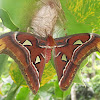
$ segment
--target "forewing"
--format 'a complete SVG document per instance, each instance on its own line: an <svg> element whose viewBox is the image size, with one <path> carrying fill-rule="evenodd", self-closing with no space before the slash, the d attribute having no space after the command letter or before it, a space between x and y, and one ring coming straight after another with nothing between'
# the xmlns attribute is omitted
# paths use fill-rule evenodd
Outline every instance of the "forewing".
<svg viewBox="0 0 100 100"><path fill-rule="evenodd" d="M98 48L97 44L100 43L100 36L99 36L95 34L83 33L85 34L80 34L74 35L67 37L56 39L55 40L55 41L57 45L57 47L55 47L54 54L54 60L57 73L59 82L59 85L62 90L66 90L68 88L72 81L80 65L80 64L90 53L99 50L96 48Z"/></svg>
<svg viewBox="0 0 100 100"><path fill-rule="evenodd" d="M7 33L6 35L2 35L0 40L1 41L0 43L0 47L1 53L4 53L9 55L18 63L19 67L21 70L21 71L25 78L29 86L35 95L36 92L37 93L41 79L45 63L45 48L38 47L40 46L38 45L40 41L43 41L45 46L45 42L44 40L40 40L40 39L36 37L31 34L24 33L18 32L14 32L16 33Z"/></svg>

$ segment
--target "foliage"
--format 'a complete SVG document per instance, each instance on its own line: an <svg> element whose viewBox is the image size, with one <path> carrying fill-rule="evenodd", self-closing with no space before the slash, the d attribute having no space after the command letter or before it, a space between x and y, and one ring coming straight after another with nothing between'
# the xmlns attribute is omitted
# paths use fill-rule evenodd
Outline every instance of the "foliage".
<svg viewBox="0 0 100 100"><path fill-rule="evenodd" d="M92 88L87 86L84 88L84 86L79 85L77 88L76 93L78 94L76 96L78 100L88 100L92 98L93 96L93 89Z"/></svg>
<svg viewBox="0 0 100 100"><path fill-rule="evenodd" d="M70 95L71 85L68 90L64 92L59 89L57 77L55 74L56 74L52 60L48 63L45 67L44 73L42 79L41 86L38 93L35 95L32 94L32 93L27 86L17 66L18 66L12 59L5 55L0 55L0 76L1 74L0 83L1 87L0 88L0 99L7 100L34 100L42 99L45 100L62 100L66 99L67 95ZM100 12L99 14L100 8L100 4L98 0L60 0L62 7L62 11L63 9L65 17L67 20L65 23L64 28L67 30L58 32L59 36L63 36L66 32L69 35L79 33L85 33L90 32L88 33L94 32L98 34L100 34ZM32 19L35 14L41 6L38 2L40 0L0 0L0 16L2 20L4 25L13 31L19 31L26 32L28 27L30 26L31 19ZM94 90L94 94L98 100L99 97L100 99L100 90L99 85L100 87L99 79L100 81L99 77L100 76L95 76L91 81L90 85L93 89ZM86 97L82 96L84 93L82 95L82 91L88 90L88 86L86 89L84 87L80 86L78 87L77 88L77 94L79 94L83 97L78 100L83 100L83 98L86 100ZM74 80L74 82L78 83L82 83L80 74L77 74ZM81 65L79 72L80 73L81 68L83 68L86 64L88 61L88 57ZM84 73L92 73L93 70L88 68ZM99 72L97 68L96 73L99 75L100 75L100 70ZM93 93L90 90L91 94L90 96L92 97ZM10 83L9 81L5 82L4 79L6 80L10 80ZM11 76L11 78L9 77L9 73ZM12 78L14 82L11 81L11 79ZM96 61L98 60L96 57ZM85 79L88 77L84 77ZM87 98L91 98L89 97L87 96ZM59 22L58 25L60 26ZM1 28L0 31L2 30Z"/></svg>
<svg viewBox="0 0 100 100"><path fill-rule="evenodd" d="M65 13L65 17L67 18L67 28L68 34L83 33L87 33L87 32L91 33L91 32L95 33L100 34L100 14L99 12L100 8L100 4L98 0L69 0L71 1L67 0L60 0L60 1L62 5L62 7Z"/></svg>
<svg viewBox="0 0 100 100"><path fill-rule="evenodd" d="M100 74L98 75L97 75L91 79L91 85L94 91L94 93L95 97L93 98L97 98L95 99L99 100L100 96Z"/></svg>
<svg viewBox="0 0 100 100"><path fill-rule="evenodd" d="M89 86L83 87L85 86L80 85L76 85L75 87L76 91L76 96L77 100L91 100L94 94L94 93L93 89ZM67 100L71 100L71 95L68 95L70 96L67 96L66 100L67 98Z"/></svg>

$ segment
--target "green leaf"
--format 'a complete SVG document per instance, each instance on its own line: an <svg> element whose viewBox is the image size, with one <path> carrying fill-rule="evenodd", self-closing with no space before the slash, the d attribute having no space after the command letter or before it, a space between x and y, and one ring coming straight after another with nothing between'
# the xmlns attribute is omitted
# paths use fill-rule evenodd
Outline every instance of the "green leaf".
<svg viewBox="0 0 100 100"><path fill-rule="evenodd" d="M18 1L14 0L0 0L0 8L7 12L7 15L8 15L9 15L9 19L7 16L6 20L7 18L8 20L9 21L5 20L3 22L8 24L8 25L5 26L9 26L12 25L11 24L10 22L10 25L9 24L10 21L12 21L13 24L18 28L19 28L19 31L24 32L25 30L25 33L27 29L30 25L30 23L33 17L34 13L36 10L37 4L36 4L38 0L16 0ZM11 28L13 28L12 26Z"/></svg>
<svg viewBox="0 0 100 100"><path fill-rule="evenodd" d="M41 87L40 88L37 94L35 95L34 100L36 100L40 99L41 100L43 97L43 100L47 100L48 97L48 100L49 100L50 97L52 97L52 95L54 92L54 83L55 82L51 81L45 84Z"/></svg>
<svg viewBox="0 0 100 100"><path fill-rule="evenodd" d="M68 33L67 34L83 33L88 33L86 32L92 33L90 32L100 33L100 20L99 16L100 18L100 12L99 14L100 9L99 5L100 7L100 5L99 1L93 0L69 0L71 1L67 0L60 0L62 7L63 11L64 9L65 16L67 20L66 24L67 26Z"/></svg>
<svg viewBox="0 0 100 100"><path fill-rule="evenodd" d="M29 93L30 91L28 87L22 87L16 97L16 100L28 100L29 98Z"/></svg>
<svg viewBox="0 0 100 100"><path fill-rule="evenodd" d="M59 87L58 81L55 81L55 94L53 96L58 99L64 100L70 93L72 85L70 85L70 86L66 91L62 91Z"/></svg>
<svg viewBox="0 0 100 100"><path fill-rule="evenodd" d="M18 29L13 23L10 18L7 12L2 9L0 9L0 16L2 19L4 25L13 31L17 31Z"/></svg>
<svg viewBox="0 0 100 100"><path fill-rule="evenodd" d="M17 84L13 83L10 89L6 98L3 99L6 100L15 100L16 93L20 85L15 85Z"/></svg>
<svg viewBox="0 0 100 100"><path fill-rule="evenodd" d="M37 94L34 98L34 100L39 100L40 98L41 97Z"/></svg>
<svg viewBox="0 0 100 100"><path fill-rule="evenodd" d="M13 61L9 69L9 75L10 73L12 80L13 78L14 84L15 82L18 86L19 84L27 86L26 82L22 75L20 70L19 69L18 65L14 62Z"/></svg>
<svg viewBox="0 0 100 100"><path fill-rule="evenodd" d="M42 86L46 83L50 81L54 76L56 73L56 72L50 60L49 62L45 64L44 70L41 81L41 86Z"/></svg>
<svg viewBox="0 0 100 100"><path fill-rule="evenodd" d="M51 81L47 83L41 87L40 86L39 92L42 92L40 91L45 92L43 91L51 92L48 90L53 89L54 89L54 81Z"/></svg>
<svg viewBox="0 0 100 100"><path fill-rule="evenodd" d="M8 59L8 56L3 54L1 55L0 56L0 77L1 75L5 70L7 66L8 62L7 63Z"/></svg>
<svg viewBox="0 0 100 100"><path fill-rule="evenodd" d="M59 99L63 99L63 91L59 88L58 81L55 81L55 97Z"/></svg>

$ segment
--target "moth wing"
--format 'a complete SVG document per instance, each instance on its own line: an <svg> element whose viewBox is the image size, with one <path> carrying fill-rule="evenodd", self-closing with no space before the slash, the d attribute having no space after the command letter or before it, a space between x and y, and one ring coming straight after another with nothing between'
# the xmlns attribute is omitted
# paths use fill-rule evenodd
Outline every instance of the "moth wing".
<svg viewBox="0 0 100 100"><path fill-rule="evenodd" d="M8 33L4 35L0 36L0 48L2 48L4 49L1 49L1 53L3 53L7 54L13 58L17 63L18 64L20 69L30 88L32 90L34 94L36 94L39 88L40 83L43 72L43 71L45 64L45 48L43 48L39 47L39 43L44 42L44 46L46 41L44 40L42 40L36 37L31 34L24 33L18 32L14 32L16 33Z"/></svg>
<svg viewBox="0 0 100 100"><path fill-rule="evenodd" d="M94 34L84 33L83 34L79 34L66 37L55 39L55 41L57 45L57 47L55 47L54 52L54 59L56 71L58 76L59 84L59 85L62 90L66 90L70 85L71 84L74 77L81 63L90 53L95 51L97 50L96 43L97 41L97 43L100 41L100 36L98 41L97 38L98 40L98 36Z"/></svg>

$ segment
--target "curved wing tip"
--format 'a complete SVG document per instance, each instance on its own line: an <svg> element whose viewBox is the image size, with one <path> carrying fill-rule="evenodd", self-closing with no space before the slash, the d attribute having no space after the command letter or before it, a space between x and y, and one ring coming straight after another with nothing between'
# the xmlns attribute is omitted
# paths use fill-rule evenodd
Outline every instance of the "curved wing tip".
<svg viewBox="0 0 100 100"><path fill-rule="evenodd" d="M37 91L33 90L32 89L33 94L37 94Z"/></svg>
<svg viewBox="0 0 100 100"><path fill-rule="evenodd" d="M35 94L36 95L39 89L31 89L34 95Z"/></svg>
<svg viewBox="0 0 100 100"><path fill-rule="evenodd" d="M66 90L70 87L68 85L66 86L59 86L61 90L65 91Z"/></svg>

